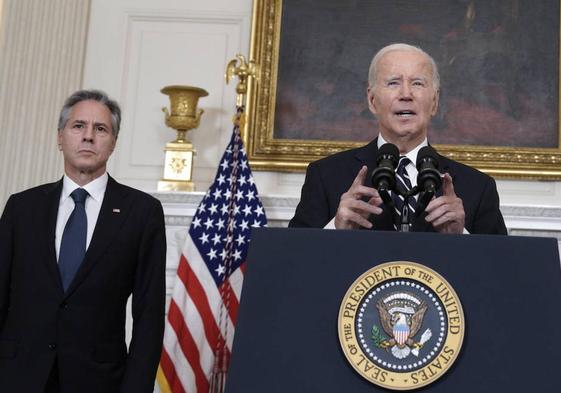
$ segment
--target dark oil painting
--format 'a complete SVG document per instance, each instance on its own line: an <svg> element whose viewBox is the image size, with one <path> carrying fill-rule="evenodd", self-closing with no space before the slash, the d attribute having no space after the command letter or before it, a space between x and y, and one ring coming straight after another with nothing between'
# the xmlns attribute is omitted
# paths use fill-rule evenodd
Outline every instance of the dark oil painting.
<svg viewBox="0 0 561 393"><path fill-rule="evenodd" d="M366 95L368 68L374 53L387 44L403 42L419 46L433 56L439 67L441 78L440 106L429 131L430 141L437 144L554 148L559 147L559 0L283 0L274 133L274 138L344 141L370 141L377 133L377 122L368 109Z"/></svg>

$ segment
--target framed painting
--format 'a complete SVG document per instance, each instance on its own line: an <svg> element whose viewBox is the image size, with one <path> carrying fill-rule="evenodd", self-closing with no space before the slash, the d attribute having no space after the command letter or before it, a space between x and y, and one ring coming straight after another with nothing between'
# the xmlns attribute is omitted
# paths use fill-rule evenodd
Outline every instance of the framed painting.
<svg viewBox="0 0 561 393"><path fill-rule="evenodd" d="M442 154L475 167L498 178L539 179L561 179L560 90L560 0L423 0L254 0L250 59L258 65L258 77L249 83L246 122L244 132L248 155L254 169L282 171L301 171L312 161L333 153L365 144L377 136L377 121L369 111L366 96L368 66L375 52L389 43L404 42L419 46L431 54L438 64L441 77L440 108L429 129L429 140Z"/></svg>

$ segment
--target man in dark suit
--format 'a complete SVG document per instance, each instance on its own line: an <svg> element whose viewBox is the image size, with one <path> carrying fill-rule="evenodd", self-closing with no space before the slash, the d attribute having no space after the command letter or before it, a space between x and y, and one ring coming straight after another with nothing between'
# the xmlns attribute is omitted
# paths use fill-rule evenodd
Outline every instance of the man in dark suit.
<svg viewBox="0 0 561 393"><path fill-rule="evenodd" d="M437 113L440 81L437 67L433 59L419 48L405 44L393 44L381 49L374 57L370 67L367 94L370 111L379 119L379 136L367 146L339 153L312 163L308 167L300 201L289 227L315 227L320 228L394 230L396 211L384 204L377 190L370 185L370 174L375 167L379 148L387 142L397 146L402 157L409 159L404 161L404 174L411 182L411 188L416 185L417 170L415 166L417 155L421 148L428 145L427 133L430 120ZM435 231L445 233L455 233L506 234L506 228L499 207L499 199L494 179L470 167L438 155L439 167L442 174L442 189L430 202L422 215L414 216L410 227L412 231Z"/></svg>
<svg viewBox="0 0 561 393"><path fill-rule="evenodd" d="M165 296L165 228L161 204L151 196L116 182L106 173L106 164L116 144L121 118L119 106L101 91L77 91L66 100L59 119L58 145L63 154L65 174L59 182L39 186L10 196L0 222L0 390L8 392L43 393L48 392L73 393L152 392L163 339ZM132 293L133 333L128 351L125 342L125 320L127 300Z"/></svg>

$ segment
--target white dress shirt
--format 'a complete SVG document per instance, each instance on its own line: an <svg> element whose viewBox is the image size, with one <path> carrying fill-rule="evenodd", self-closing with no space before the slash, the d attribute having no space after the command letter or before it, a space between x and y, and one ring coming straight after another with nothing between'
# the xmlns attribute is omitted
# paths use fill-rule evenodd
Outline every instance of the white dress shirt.
<svg viewBox="0 0 561 393"><path fill-rule="evenodd" d="M96 224L102 204L108 181L108 175L106 171L104 174L80 188L85 189L89 194L85 202L85 209L87 217L87 227L86 250L89 246ZM81 187L64 174L63 181L63 185L59 205L56 224L55 241L56 256L58 261L63 232L66 224L73 210L75 205L74 201L70 195L76 188Z"/></svg>

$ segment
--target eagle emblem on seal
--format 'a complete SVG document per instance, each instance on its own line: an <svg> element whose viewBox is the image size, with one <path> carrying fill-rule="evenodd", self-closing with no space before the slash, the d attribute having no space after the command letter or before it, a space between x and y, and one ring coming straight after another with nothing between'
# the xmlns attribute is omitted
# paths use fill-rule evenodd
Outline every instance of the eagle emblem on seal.
<svg viewBox="0 0 561 393"><path fill-rule="evenodd" d="M419 351L427 341L431 338L432 334L431 329L426 329L419 340L415 339L422 326L425 313L427 309L427 304L412 294L407 292L394 292L376 302L376 307L379 313L379 319L383 329L388 337L384 336L375 324L372 329L372 339L377 347L385 349L393 354L397 359L404 359L412 353L415 357L419 355Z"/></svg>

